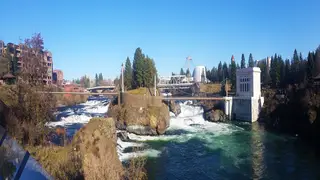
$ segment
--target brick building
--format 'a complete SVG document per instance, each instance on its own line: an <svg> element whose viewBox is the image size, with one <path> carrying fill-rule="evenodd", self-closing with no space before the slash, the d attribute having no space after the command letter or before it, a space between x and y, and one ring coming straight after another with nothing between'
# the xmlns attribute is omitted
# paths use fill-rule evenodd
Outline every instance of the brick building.
<svg viewBox="0 0 320 180"><path fill-rule="evenodd" d="M24 69L24 68L28 68L25 62L23 62L23 60L22 56L24 51L24 47L22 44L16 45L12 43L9 43L5 46L4 42L0 40L0 55L3 56L7 53L12 57L12 62L14 58L17 58L16 64L13 65L18 68L15 70L20 71ZM53 69L53 65L52 54L50 51L44 51L43 54L43 62L45 66L47 69L47 73L43 75L43 82L46 84L52 84Z"/></svg>
<svg viewBox="0 0 320 180"><path fill-rule="evenodd" d="M63 80L63 72L60 70L56 70L58 69L54 70L53 69L52 82L52 83L57 85L58 86L62 86L64 78Z"/></svg>

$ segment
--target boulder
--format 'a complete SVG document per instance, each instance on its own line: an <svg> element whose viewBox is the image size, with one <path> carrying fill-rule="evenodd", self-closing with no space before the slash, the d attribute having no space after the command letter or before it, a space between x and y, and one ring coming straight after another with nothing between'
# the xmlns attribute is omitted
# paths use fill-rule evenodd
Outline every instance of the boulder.
<svg viewBox="0 0 320 180"><path fill-rule="evenodd" d="M140 135L159 135L165 133L166 129L170 126L170 118L168 108L164 103L159 107L146 107L148 108L140 107L134 107L127 105L121 105L121 108L117 105L111 104L109 107L108 116L113 118L115 122L117 128L123 130Z"/></svg>
<svg viewBox="0 0 320 180"><path fill-rule="evenodd" d="M222 110L216 109L217 110L212 110L205 113L204 114L204 119L209 121L216 122L223 122L227 120L227 116L225 114Z"/></svg>
<svg viewBox="0 0 320 180"><path fill-rule="evenodd" d="M175 102L176 101L171 100L169 101L164 102L168 105L169 109L169 111L175 114L175 116L177 116L181 113L181 109L180 104Z"/></svg>
<svg viewBox="0 0 320 180"><path fill-rule="evenodd" d="M128 132L141 135L157 135L157 133L156 129L152 129L150 126L136 125L128 125L126 128L127 132Z"/></svg>
<svg viewBox="0 0 320 180"><path fill-rule="evenodd" d="M112 118L92 118L89 123L78 131L74 137L72 144L72 148L75 154L82 160L82 164L83 172L85 179L122 179L124 173L122 165L120 161L117 153L116 132L115 124Z"/></svg>

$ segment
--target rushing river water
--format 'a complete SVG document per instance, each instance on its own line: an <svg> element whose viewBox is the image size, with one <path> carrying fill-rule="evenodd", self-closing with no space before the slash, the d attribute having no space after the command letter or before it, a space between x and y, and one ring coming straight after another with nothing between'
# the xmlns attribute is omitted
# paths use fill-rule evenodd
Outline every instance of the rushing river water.
<svg viewBox="0 0 320 180"><path fill-rule="evenodd" d="M230 124L220 123L213 123L202 120L202 108L181 104L182 112L177 118L171 114L170 126L165 135L159 136L140 136L129 133L129 138L134 142L124 142L118 139L118 152L120 160L124 161L136 156L147 156L147 162L146 167L148 175L148 179L181 179L185 180L202 179L235 179L239 180L244 179L320 179L320 162L316 157L312 149L299 142L298 138L275 134L265 131L264 128L256 123L252 124L246 123L234 123ZM74 113L70 110L65 110L72 113L70 115L63 118L55 124L64 125L74 130L75 128L71 128L75 123L79 129L79 124L85 123L91 118L85 118L90 113L96 114L102 113L107 110L100 104L94 103L87 103L79 110L80 114ZM137 147L142 148L138 151L131 151Z"/></svg>

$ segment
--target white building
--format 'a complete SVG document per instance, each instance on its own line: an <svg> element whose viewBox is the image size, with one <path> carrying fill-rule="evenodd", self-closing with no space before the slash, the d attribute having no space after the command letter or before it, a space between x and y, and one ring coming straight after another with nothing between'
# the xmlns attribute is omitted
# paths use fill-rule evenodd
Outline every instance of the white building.
<svg viewBox="0 0 320 180"><path fill-rule="evenodd" d="M197 83L200 82L206 82L206 70L205 66L197 66L194 68L193 75L193 82Z"/></svg>

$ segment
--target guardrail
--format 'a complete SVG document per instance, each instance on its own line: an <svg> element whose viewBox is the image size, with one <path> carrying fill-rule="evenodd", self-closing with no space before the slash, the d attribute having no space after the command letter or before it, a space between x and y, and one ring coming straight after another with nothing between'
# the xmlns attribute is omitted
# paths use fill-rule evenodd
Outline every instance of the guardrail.
<svg viewBox="0 0 320 180"><path fill-rule="evenodd" d="M30 156L30 153L27 151L26 151L21 162L19 166L18 171L16 171L16 172L13 179L15 180L19 180L28 161ZM0 127L3 132L3 134L0 140L0 148L6 139L7 137L7 132L1 125ZM3 178L1 179L5 179L8 177L1 177L0 175L0 179Z"/></svg>

